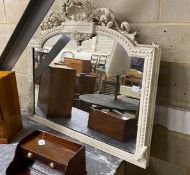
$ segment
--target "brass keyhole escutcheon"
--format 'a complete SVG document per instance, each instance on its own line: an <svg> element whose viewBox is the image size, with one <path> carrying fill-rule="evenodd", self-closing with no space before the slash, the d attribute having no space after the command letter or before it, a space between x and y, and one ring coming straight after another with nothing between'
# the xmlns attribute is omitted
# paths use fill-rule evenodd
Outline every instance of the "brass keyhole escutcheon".
<svg viewBox="0 0 190 175"><path fill-rule="evenodd" d="M32 159L33 158L33 154L30 152L27 153L27 158Z"/></svg>
<svg viewBox="0 0 190 175"><path fill-rule="evenodd" d="M50 162L49 166L53 169L55 168L55 163L54 162Z"/></svg>

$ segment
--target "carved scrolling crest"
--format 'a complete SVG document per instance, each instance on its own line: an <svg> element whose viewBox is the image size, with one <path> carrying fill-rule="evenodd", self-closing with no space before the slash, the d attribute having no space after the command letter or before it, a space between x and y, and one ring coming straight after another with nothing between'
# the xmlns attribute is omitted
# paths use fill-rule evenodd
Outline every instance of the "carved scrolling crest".
<svg viewBox="0 0 190 175"><path fill-rule="evenodd" d="M131 34L129 34L130 30L130 26L128 22L122 22L120 23L116 18L114 14L110 9L105 8L101 8L95 9L93 0L66 0L66 2L64 2L60 11L53 11L49 13L46 19L42 22L41 26L40 26L42 31L45 31L54 27L63 26L67 28L69 24L69 29L64 32L72 38L78 41L83 41L92 37L94 33L93 28L93 24L98 25L113 29L118 31L124 35L131 38L133 40L136 34L136 32ZM85 25L86 29L81 31L81 26L83 29Z"/></svg>

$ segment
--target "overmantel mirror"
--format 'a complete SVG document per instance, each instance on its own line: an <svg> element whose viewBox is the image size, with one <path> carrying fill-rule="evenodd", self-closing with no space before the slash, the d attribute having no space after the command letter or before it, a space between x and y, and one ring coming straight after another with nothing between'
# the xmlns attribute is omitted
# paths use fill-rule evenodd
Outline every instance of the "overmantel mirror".
<svg viewBox="0 0 190 175"><path fill-rule="evenodd" d="M36 34L30 43L29 48L30 55L29 62L29 77L31 97L30 110L33 115L33 119L65 134L104 151L127 161L141 167L146 168L148 164L154 116L155 104L160 57L160 51L159 46L153 43L152 45L143 45L138 43L135 39L136 32L130 33L130 24L127 22L119 22L112 11L106 8L95 9L92 1L87 0L85 1L66 1L60 9L60 11L54 11L48 14L47 18L43 21L40 27L40 34ZM47 59L47 55L62 36L67 36L72 39L68 43L40 75L37 79L34 78L35 70Z"/></svg>

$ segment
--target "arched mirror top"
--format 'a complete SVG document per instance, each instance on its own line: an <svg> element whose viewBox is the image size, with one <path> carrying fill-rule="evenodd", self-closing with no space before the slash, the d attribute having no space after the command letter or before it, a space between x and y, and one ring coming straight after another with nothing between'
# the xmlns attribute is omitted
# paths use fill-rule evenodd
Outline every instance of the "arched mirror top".
<svg viewBox="0 0 190 175"><path fill-rule="evenodd" d="M47 17L42 23L40 27L41 29L40 33L34 37L30 43L30 46L36 47L40 49L43 47L44 43L55 35L59 35L63 33L67 35L78 42L82 42L82 41L90 39L96 35L104 35L109 37L116 41L125 48L129 56L137 56L145 58L147 55L151 54L154 49L160 47L154 43L150 45L139 44L136 40L136 32L130 32L131 30L130 24L126 21L122 22L118 21L114 14L110 9L104 8L95 9L92 0L87 0L83 2L81 1L77 1L67 0L63 5L61 11L53 11L49 13Z"/></svg>

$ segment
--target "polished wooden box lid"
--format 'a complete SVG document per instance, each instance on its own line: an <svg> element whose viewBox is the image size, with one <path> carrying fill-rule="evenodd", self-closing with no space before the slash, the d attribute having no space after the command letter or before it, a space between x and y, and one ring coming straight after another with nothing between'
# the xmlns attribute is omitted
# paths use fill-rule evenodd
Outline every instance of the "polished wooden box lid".
<svg viewBox="0 0 190 175"><path fill-rule="evenodd" d="M45 132L36 130L32 133L26 137L22 140L20 142L17 147L14 159L9 166L7 170L7 175L46 175L85 175L86 173L85 151L85 147L79 144L75 143Z"/></svg>

